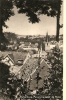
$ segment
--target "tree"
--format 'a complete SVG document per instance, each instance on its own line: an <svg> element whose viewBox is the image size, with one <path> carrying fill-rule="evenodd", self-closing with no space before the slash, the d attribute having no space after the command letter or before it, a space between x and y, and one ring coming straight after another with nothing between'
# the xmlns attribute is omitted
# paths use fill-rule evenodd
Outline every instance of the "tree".
<svg viewBox="0 0 66 100"><path fill-rule="evenodd" d="M14 44L14 41L19 42L16 34L11 32L4 32L4 35L6 39L10 42L13 42ZM18 42L18 44L19 44L19 43Z"/></svg>
<svg viewBox="0 0 66 100"><path fill-rule="evenodd" d="M10 75L9 68L9 66L3 63L0 63L0 89L6 89L7 86L7 82ZM4 84L5 84L5 85L4 86Z"/></svg>
<svg viewBox="0 0 66 100"><path fill-rule="evenodd" d="M19 13L23 13L27 14L25 15L29 17L28 18L29 22L36 23L34 22L39 22L40 20L39 15L43 14L49 16L53 17L56 16L57 20L57 28L56 37L56 41L59 41L59 31L61 27L62 29L63 25L60 25L60 20L61 10L62 0L15 0L15 3L18 9L19 9L18 12Z"/></svg>
<svg viewBox="0 0 66 100"><path fill-rule="evenodd" d="M39 76L39 72L37 72L36 76L35 80L36 78L36 84L37 84L36 88L38 91L38 83L40 79L41 81L41 77Z"/></svg>
<svg viewBox="0 0 66 100"><path fill-rule="evenodd" d="M49 58L52 60L50 60L52 67L51 65L51 69L49 69L49 73L50 73L49 77L47 77L46 84L48 88L49 86L48 91L48 95L56 97L54 96L60 96L61 100L62 100L63 91L62 93L63 85L63 59L62 61L63 57L61 51L59 49L58 44L54 49L52 53L52 56ZM45 87L44 85L44 91L45 89L46 85Z"/></svg>
<svg viewBox="0 0 66 100"><path fill-rule="evenodd" d="M22 94L24 90L24 87L22 83L22 80L17 78L15 75L11 74L9 78L8 77L8 82L7 93L9 98L12 99L17 99L19 96L19 99ZM21 94L21 92L22 92L22 93Z"/></svg>
<svg viewBox="0 0 66 100"><path fill-rule="evenodd" d="M13 0L7 0L3 1L5 0L0 0L0 41L1 43L4 42L4 43L8 41L7 40L4 35L3 32L3 26L7 28L7 25L5 23L8 19L9 21L9 17L15 14L14 13L12 10L13 8ZM4 40L5 41L3 41L3 40Z"/></svg>
<svg viewBox="0 0 66 100"><path fill-rule="evenodd" d="M51 0L50 4L52 9L51 14L53 16L54 16L54 12L57 20L57 22L56 35L56 39L57 43L59 41L59 37L60 31L59 33L60 29L61 27L62 29L63 25L60 25L60 21L61 11L62 0Z"/></svg>

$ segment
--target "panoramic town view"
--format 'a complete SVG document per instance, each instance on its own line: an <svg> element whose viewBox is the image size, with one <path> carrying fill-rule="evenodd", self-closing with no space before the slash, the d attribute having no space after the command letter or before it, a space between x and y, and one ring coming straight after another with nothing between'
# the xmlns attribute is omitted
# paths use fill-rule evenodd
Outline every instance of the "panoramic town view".
<svg viewBox="0 0 66 100"><path fill-rule="evenodd" d="M0 0L0 46L0 100L63 100L63 29L62 8L63 0L17 0Z"/></svg>

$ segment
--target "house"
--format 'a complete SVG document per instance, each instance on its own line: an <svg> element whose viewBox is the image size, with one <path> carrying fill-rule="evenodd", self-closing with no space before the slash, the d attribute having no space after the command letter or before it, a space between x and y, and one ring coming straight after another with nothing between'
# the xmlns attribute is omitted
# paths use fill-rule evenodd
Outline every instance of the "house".
<svg viewBox="0 0 66 100"><path fill-rule="evenodd" d="M23 81L26 81L29 80L30 75L33 74L37 67L38 66L38 59L37 58L32 58L31 56L26 62L25 64L23 64L22 68L19 71L17 74L17 76L19 78L19 76L23 79ZM20 72L20 73L19 72ZM18 73L19 73L19 74Z"/></svg>
<svg viewBox="0 0 66 100"><path fill-rule="evenodd" d="M36 44L34 45L38 47L38 43L34 43Z"/></svg>
<svg viewBox="0 0 66 100"><path fill-rule="evenodd" d="M29 53L23 52L17 52L13 51L11 52L0 52L0 57L3 59L1 61L6 64L10 66L17 66L15 65L22 66L27 60L28 58L29 60L30 54Z"/></svg>
<svg viewBox="0 0 66 100"><path fill-rule="evenodd" d="M21 48L25 47L24 46L24 44L22 44L18 47Z"/></svg>
<svg viewBox="0 0 66 100"><path fill-rule="evenodd" d="M9 50L16 50L20 47L19 46L18 44L14 44L12 45L8 45L7 48Z"/></svg>
<svg viewBox="0 0 66 100"><path fill-rule="evenodd" d="M30 44L30 42L25 42L25 46L24 47L28 48Z"/></svg>
<svg viewBox="0 0 66 100"><path fill-rule="evenodd" d="M14 64L14 58L12 54L8 54L2 58L2 62L10 66L13 66Z"/></svg>
<svg viewBox="0 0 66 100"><path fill-rule="evenodd" d="M50 47L50 49L52 49L56 46L52 44L51 44Z"/></svg>
<svg viewBox="0 0 66 100"><path fill-rule="evenodd" d="M59 48L62 53L63 51L63 45L60 45Z"/></svg>
<svg viewBox="0 0 66 100"><path fill-rule="evenodd" d="M41 51L39 55L39 51L37 54L33 54L32 56L33 58L36 57L38 58L40 55L41 58L45 58L47 54L45 51L42 51L42 53Z"/></svg>
<svg viewBox="0 0 66 100"><path fill-rule="evenodd" d="M22 66L18 73L16 74L18 78L22 78L24 83L24 81L27 81L28 82L27 86L28 84L29 86L29 82L31 79L30 86L30 90L35 90L36 88L36 84L37 86L36 82L35 78L36 78L37 73L38 69L39 71L41 79L38 84L39 86L37 87L42 88L43 86L43 81L45 78L46 77L49 75L49 70L48 72L49 68L48 70L49 66L48 63L47 65L44 59L40 59L40 65L39 70L38 68L38 59L36 58L31 58L29 59L28 59L26 63Z"/></svg>

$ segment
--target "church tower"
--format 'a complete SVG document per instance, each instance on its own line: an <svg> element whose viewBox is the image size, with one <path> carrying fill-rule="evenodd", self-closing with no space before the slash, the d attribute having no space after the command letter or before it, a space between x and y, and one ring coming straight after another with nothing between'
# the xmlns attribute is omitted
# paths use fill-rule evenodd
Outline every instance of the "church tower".
<svg viewBox="0 0 66 100"><path fill-rule="evenodd" d="M40 51L42 54L42 44L41 42Z"/></svg>
<svg viewBox="0 0 66 100"><path fill-rule="evenodd" d="M50 44L49 39L50 39L47 31L45 41L45 51L48 51L50 48Z"/></svg>

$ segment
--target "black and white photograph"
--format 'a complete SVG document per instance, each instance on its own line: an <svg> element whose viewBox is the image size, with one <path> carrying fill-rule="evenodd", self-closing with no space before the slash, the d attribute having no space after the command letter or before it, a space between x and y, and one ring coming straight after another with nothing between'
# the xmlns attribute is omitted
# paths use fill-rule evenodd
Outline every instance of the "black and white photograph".
<svg viewBox="0 0 66 100"><path fill-rule="evenodd" d="M63 0L0 0L0 100L63 100L63 2L64 4Z"/></svg>

